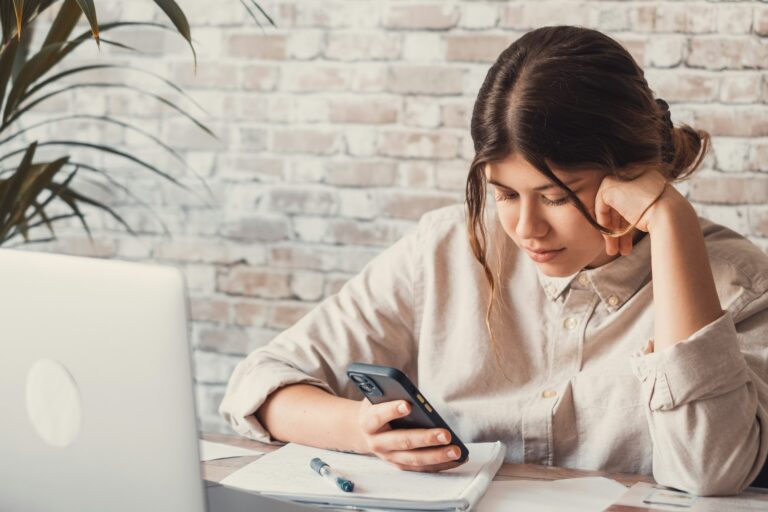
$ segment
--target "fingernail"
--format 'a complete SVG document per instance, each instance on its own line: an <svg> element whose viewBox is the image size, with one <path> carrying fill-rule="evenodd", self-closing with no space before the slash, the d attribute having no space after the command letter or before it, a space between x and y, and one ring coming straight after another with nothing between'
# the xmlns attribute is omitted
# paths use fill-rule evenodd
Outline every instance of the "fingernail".
<svg viewBox="0 0 768 512"><path fill-rule="evenodd" d="M452 449L447 452L448 457L452 459L455 459L459 457L459 452L456 450Z"/></svg>
<svg viewBox="0 0 768 512"><path fill-rule="evenodd" d="M441 433L440 432L437 436L437 440L442 443L446 443L447 441L445 434Z"/></svg>
<svg viewBox="0 0 768 512"><path fill-rule="evenodd" d="M403 414L407 413L407 406L403 403L401 403L398 407L398 411Z"/></svg>

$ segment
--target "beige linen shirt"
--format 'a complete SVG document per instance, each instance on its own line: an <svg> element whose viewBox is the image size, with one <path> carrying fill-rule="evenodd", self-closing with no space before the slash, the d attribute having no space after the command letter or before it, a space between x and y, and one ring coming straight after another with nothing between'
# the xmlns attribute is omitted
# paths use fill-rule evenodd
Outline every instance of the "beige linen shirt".
<svg viewBox="0 0 768 512"><path fill-rule="evenodd" d="M398 367L407 373L464 442L503 441L507 446L507 461L653 475L658 482L699 494L738 493L758 475L768 451L768 257L750 242L726 228L700 220L724 315L682 342L654 354L643 349L652 336L654 319L649 236L644 237L627 256L565 278L550 278L540 273L534 263L503 233L492 211L488 217L489 255L501 294L492 320L503 372L497 364L485 323L489 287L468 243L464 206L458 205L427 213L414 230L370 262L335 295L328 298L297 323L241 362L233 373L220 411L238 433L261 441L274 442L253 414L272 391L291 383L310 383L338 396L361 400L362 396L344 373L350 362L364 362Z"/></svg>

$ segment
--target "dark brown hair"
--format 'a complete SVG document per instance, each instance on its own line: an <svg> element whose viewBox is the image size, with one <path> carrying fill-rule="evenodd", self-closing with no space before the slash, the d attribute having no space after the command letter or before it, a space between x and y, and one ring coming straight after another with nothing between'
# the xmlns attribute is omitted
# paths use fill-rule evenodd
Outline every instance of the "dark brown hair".
<svg viewBox="0 0 768 512"><path fill-rule="evenodd" d="M550 165L568 172L587 168L603 170L610 175L623 179L634 178L652 165L670 181L684 179L699 166L709 146L709 134L686 125L673 126L667 102L654 96L641 69L623 46L608 36L595 30L570 26L552 26L536 29L525 34L504 50L489 70L476 99L471 122L471 135L474 143L475 155L470 168L466 188L468 235L473 253L482 266L490 286L490 297L486 315L486 323L495 351L497 347L490 324L495 292L495 281L487 260L487 236L484 221L484 210L486 195L485 164L501 161L516 152L567 193L571 202L594 227L604 233L613 232L597 222L583 203L552 171Z"/></svg>

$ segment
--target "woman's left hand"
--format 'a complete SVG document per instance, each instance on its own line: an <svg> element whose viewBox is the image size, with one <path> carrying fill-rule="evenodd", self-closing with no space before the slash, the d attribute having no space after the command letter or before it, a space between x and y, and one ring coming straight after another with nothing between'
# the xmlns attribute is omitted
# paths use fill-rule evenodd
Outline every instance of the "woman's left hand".
<svg viewBox="0 0 768 512"><path fill-rule="evenodd" d="M637 229L648 232L651 215L655 206L672 188L666 187L667 181L657 170L649 170L635 179L627 181L610 176L605 177L602 181L595 199L595 208L596 220L602 225L616 231L620 231L634 224ZM607 255L613 255L620 253L625 256L632 250L633 229L619 237L604 234Z"/></svg>

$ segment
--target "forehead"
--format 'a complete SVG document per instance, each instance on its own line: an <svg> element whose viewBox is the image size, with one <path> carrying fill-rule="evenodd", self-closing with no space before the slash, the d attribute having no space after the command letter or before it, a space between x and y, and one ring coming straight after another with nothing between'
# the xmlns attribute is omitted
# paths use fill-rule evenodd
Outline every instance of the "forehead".
<svg viewBox="0 0 768 512"><path fill-rule="evenodd" d="M514 153L503 160L487 164L485 168L486 179L518 190L538 188L553 183L549 178L521 156ZM601 172L597 170L589 170L567 171L558 169L550 164L550 168L557 178L566 184L602 176Z"/></svg>

